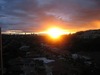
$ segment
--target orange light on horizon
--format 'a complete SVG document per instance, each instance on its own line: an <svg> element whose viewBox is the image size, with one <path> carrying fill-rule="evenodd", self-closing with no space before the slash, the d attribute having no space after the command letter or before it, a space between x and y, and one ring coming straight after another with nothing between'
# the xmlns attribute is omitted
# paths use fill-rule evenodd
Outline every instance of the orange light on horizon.
<svg viewBox="0 0 100 75"><path fill-rule="evenodd" d="M56 39L60 38L60 36L66 34L70 34L70 32L64 30L56 27L52 28L49 28L46 32L46 34L50 36L51 38Z"/></svg>

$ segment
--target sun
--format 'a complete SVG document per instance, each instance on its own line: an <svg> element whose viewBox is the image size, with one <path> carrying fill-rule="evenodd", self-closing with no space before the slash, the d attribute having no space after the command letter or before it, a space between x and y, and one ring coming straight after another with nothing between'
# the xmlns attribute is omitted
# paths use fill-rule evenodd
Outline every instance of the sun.
<svg viewBox="0 0 100 75"><path fill-rule="evenodd" d="M61 35L65 34L65 31L59 28L51 28L47 30L47 33L50 37L55 39L60 37Z"/></svg>

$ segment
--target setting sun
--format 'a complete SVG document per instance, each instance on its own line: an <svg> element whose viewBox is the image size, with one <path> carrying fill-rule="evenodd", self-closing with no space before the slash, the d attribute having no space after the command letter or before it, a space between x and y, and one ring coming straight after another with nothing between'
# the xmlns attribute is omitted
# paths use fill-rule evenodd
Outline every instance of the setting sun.
<svg viewBox="0 0 100 75"><path fill-rule="evenodd" d="M47 30L47 33L50 37L54 38L58 38L62 35L64 34L68 34L68 31L67 33L63 30L59 28L51 28Z"/></svg>

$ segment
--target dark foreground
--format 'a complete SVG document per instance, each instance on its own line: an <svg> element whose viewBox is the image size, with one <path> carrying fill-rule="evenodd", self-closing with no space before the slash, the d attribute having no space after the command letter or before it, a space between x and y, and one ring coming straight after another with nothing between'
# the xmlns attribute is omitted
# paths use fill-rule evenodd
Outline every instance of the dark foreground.
<svg viewBox="0 0 100 75"><path fill-rule="evenodd" d="M3 57L4 75L99 75L100 65L100 35L99 37L100 31L99 30L95 31L79 32L78 33L70 35L63 35L61 41L48 40L46 36L34 35L3 35ZM88 35L85 34L89 33L88 34Z"/></svg>

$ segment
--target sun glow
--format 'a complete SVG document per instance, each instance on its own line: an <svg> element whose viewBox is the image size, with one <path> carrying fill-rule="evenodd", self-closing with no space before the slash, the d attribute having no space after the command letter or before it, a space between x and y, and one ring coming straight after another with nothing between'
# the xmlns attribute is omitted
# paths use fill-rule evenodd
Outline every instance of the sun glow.
<svg viewBox="0 0 100 75"><path fill-rule="evenodd" d="M55 39L60 37L61 35L65 34L69 34L69 32L67 32L59 28L51 28L47 30L47 33L50 37Z"/></svg>

